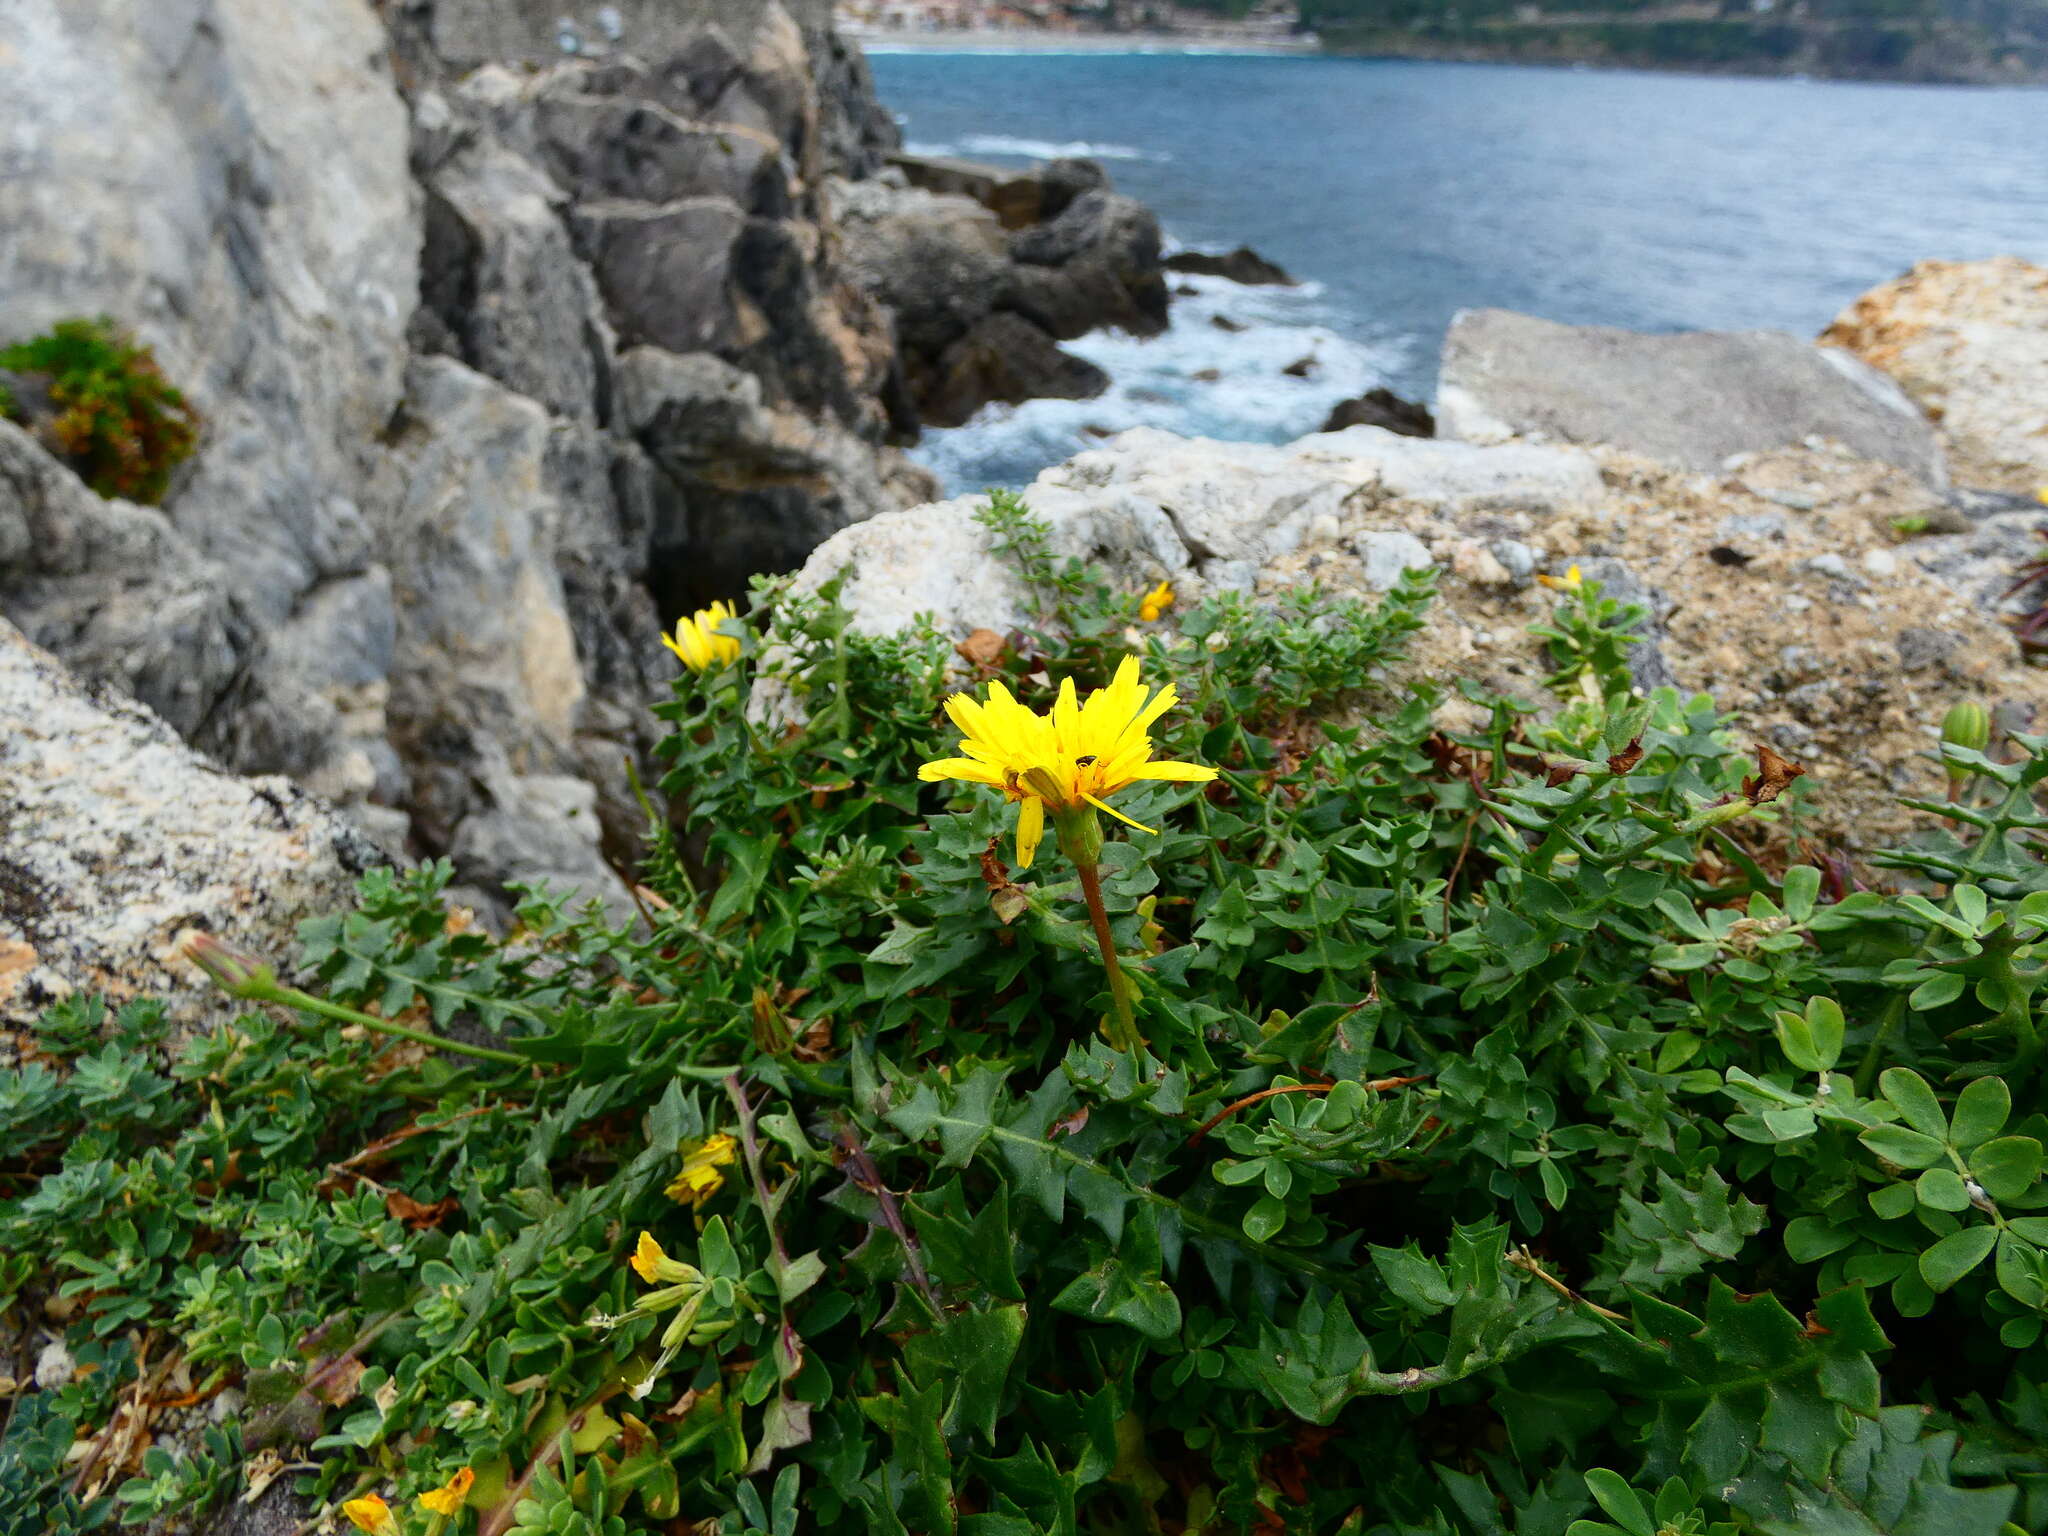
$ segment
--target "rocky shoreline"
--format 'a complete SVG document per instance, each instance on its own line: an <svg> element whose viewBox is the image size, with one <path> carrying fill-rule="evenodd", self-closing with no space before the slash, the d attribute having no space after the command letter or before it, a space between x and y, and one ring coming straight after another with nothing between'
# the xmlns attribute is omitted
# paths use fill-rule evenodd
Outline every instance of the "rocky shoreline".
<svg viewBox="0 0 2048 1536"><path fill-rule="evenodd" d="M933 497L936 483L902 453L926 424L962 422L987 400L1093 393L1103 379L1057 343L1105 324L1146 332L1166 323L1157 222L1088 163L1048 167L1014 228L970 198L912 188L859 51L834 34L822 9L747 0L685 8L641 0L560 25L556 7L523 0L313 0L277 24L243 0L201 0L167 21L141 0L122 0L91 17L34 5L0 18L8 174L0 180L0 313L10 340L74 315L108 314L150 346L207 423L200 449L159 508L100 501L51 455L47 421L0 422L0 613L85 678L120 689L234 772L284 775L341 806L394 857L453 857L476 904L500 911L506 882L547 876L631 909L622 879L643 828L627 765L645 760L672 666L657 637L679 614L800 561L837 528Z"/></svg>
<svg viewBox="0 0 2048 1536"><path fill-rule="evenodd" d="M1171 292L1156 219L1083 161L1016 178L903 158L859 57L823 20L767 0L685 14L651 0L614 8L619 36L564 57L553 8L524 0L307 0L281 24L245 0L197 0L175 37L143 25L144 0L110 0L93 26L47 7L0 16L12 173L0 181L0 284L9 334L96 312L130 324L192 395L208 427L161 508L98 498L26 423L0 425L0 1016L19 1019L71 986L127 993L177 984L176 933L206 925L269 948L372 858L452 858L463 902L502 922L508 883L543 879L635 915L627 878L644 828L632 771L646 767L673 670L662 627L765 570L846 571L857 624L887 629L926 609L963 634L1005 613L1002 578L971 515L903 454L922 427L964 421L987 402L1089 393L1102 382L1060 343L1103 325L1146 336L1165 326ZM1654 611L1641 680L1704 690L1831 786L1820 834L1854 853L1883 838L1890 795L1925 783L1939 701L1968 693L2038 725L2048 694L2004 622L2048 484L2048 272L2007 262L1926 267L1858 301L1818 347L1789 337L1633 337L1496 314L1463 317L1447 341L1437 415L1390 397L1347 402L1322 434L1276 449L1127 433L1044 474L1028 496L1066 550L1129 582L1272 593L1306 580L1382 590L1406 565L1438 568L1444 589L1414 675L1469 674L1534 695L1537 574L1580 563ZM124 763L148 759L147 792L118 793ZM87 73L104 86L90 103L62 85ZM165 819L216 829L179 843ZM1276 280L1236 252L1234 277Z"/></svg>

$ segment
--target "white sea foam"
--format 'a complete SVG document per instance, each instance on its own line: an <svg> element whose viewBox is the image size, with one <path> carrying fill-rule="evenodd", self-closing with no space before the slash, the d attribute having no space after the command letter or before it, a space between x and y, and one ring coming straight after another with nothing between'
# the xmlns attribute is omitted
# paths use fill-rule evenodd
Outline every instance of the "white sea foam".
<svg viewBox="0 0 2048 1536"><path fill-rule="evenodd" d="M1149 341L1104 331L1065 345L1109 372L1113 383L1105 394L1088 401L1036 400L1020 406L990 406L961 428L929 432L912 456L942 477L949 495L1028 483L1040 470L1097 444L1105 436L1144 424L1186 435L1234 441L1284 442L1317 430L1333 405L1385 381L1402 364L1407 347L1395 340L1363 340L1329 329L1325 308L1305 289L1240 286L1226 280L1172 274L1176 289L1193 290L1175 298L1170 331ZM1304 379L1286 374L1288 366L1311 356L1316 364ZM1213 323L1220 316L1243 330L1228 330Z"/></svg>
<svg viewBox="0 0 2048 1536"><path fill-rule="evenodd" d="M907 142L904 147L907 153L929 157L988 156L1049 160L1063 158L1082 158L1163 163L1171 159L1170 154L1117 144L1082 141L1061 142L999 134L969 134L956 143Z"/></svg>

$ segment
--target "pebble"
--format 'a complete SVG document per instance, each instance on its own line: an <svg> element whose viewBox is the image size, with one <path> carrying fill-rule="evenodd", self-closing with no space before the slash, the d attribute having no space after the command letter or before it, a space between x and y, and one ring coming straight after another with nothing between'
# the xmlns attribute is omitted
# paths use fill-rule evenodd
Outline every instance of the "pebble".
<svg viewBox="0 0 2048 1536"><path fill-rule="evenodd" d="M1453 572L1464 580L1478 586L1491 587L1511 585L1514 579L1510 571L1488 547L1473 540L1462 540L1452 547L1450 562Z"/></svg>
<svg viewBox="0 0 2048 1536"><path fill-rule="evenodd" d="M1814 573L1838 580L1853 580L1847 563L1840 554L1831 552L1812 557L1801 563L1803 568Z"/></svg>
<svg viewBox="0 0 2048 1536"><path fill-rule="evenodd" d="M1737 543L1744 540L1783 539L1787 529L1787 519L1782 511L1732 514L1722 518L1717 527L1717 537L1727 543Z"/></svg>
<svg viewBox="0 0 2048 1536"><path fill-rule="evenodd" d="M1488 547L1490 553L1508 573L1517 585L1526 585L1532 578L1538 563L1537 553L1527 544L1514 539L1498 539L1491 542Z"/></svg>
<svg viewBox="0 0 2048 1536"><path fill-rule="evenodd" d="M1817 504L1818 498L1811 493L1776 489L1762 489L1756 492L1761 498L1795 511L1812 511Z"/></svg>
<svg viewBox="0 0 2048 1536"><path fill-rule="evenodd" d="M1898 567L1897 557L1889 550L1874 548L1864 554L1862 562L1867 573L1873 577L1882 578L1889 578L1896 574Z"/></svg>

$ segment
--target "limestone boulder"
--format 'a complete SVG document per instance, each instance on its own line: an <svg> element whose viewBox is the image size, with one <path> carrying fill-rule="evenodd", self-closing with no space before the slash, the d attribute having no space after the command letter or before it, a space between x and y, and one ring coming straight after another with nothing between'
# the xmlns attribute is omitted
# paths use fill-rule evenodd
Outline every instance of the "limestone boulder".
<svg viewBox="0 0 2048 1536"><path fill-rule="evenodd" d="M1190 440L1142 427L1044 472L1024 494L1033 512L1048 522L1055 558L1077 558L1112 582L1136 591L1164 579L1191 601L1212 590L1256 590L1270 568L1310 544L1327 547L1355 585L1384 591L1408 568L1434 564L1430 551L1405 524L1410 503L1497 516L1511 511L1543 516L1599 500L1602 485L1594 459L1578 449L1514 445L1498 448L1409 439L1370 427L1306 439L1286 447ZM928 612L942 630L962 635L979 626L1004 631L1026 621L1028 595L973 516L984 498L965 497L873 518L824 542L802 569L797 585L808 590L845 571L844 596L857 628L893 632Z"/></svg>
<svg viewBox="0 0 2048 1536"><path fill-rule="evenodd" d="M50 655L0 619L0 885L0 1023L23 1026L53 1002L83 990L117 1004L142 995L163 1000L174 1023L199 1026L235 1010L177 950L185 932L203 929L289 973L300 921L345 906L361 873L387 860L349 821L287 779L237 779L193 752L150 710L109 690L84 685Z"/></svg>
<svg viewBox="0 0 2048 1536"><path fill-rule="evenodd" d="M1009 254L1001 224L992 212L969 197L889 186L886 182L833 182L830 188L830 204L845 269L850 280L893 313L899 345L916 357L936 358L996 307L1008 284Z"/></svg>
<svg viewBox="0 0 2048 1536"><path fill-rule="evenodd" d="M1049 271L1086 292L1101 295L1102 311L1095 317L1095 326L1121 329L1137 336L1154 336L1166 330L1169 301L1161 254L1162 238L1156 216L1140 202L1104 188L1081 192L1053 219L1010 236L1010 254L1021 266Z"/></svg>
<svg viewBox="0 0 2048 1536"><path fill-rule="evenodd" d="M1468 677L1540 711L1559 707L1543 686L1553 663L1531 631L1564 600L1535 579L1572 568L1643 611L1630 661L1636 685L1708 694L1728 715L1736 751L1762 741L1806 768L1817 797L1804 832L1861 855L1907 835L1918 823L1899 795L1940 796L1943 775L1932 754L1948 706L1965 698L1986 704L2009 730L2048 727L2048 676L2027 662L2007 621L2029 598L2005 598L2017 561L2039 549L2046 513L1995 513L1948 535L1907 535L1946 504L1915 475L1832 444L1771 450L1702 475L1615 448L1413 439L1364 425L1278 447L1193 441L1141 428L1042 473L1023 498L1048 525L1051 548L1131 598L1167 579L1184 605L1225 589L1267 601L1307 584L1371 598L1414 568L1434 571L1438 593L1404 663L1367 685L1359 721L1420 685L1439 689L1439 722L1449 730L1485 728L1452 684ZM897 632L926 615L956 640L981 627L1005 634L1031 618L1026 592L975 516L983 498L967 497L877 517L827 540L797 578L808 591L837 574L857 628ZM1127 637L1175 642L1172 615Z"/></svg>
<svg viewBox="0 0 2048 1536"><path fill-rule="evenodd" d="M1977 262L1922 262L1904 276L1857 299L1822 336L1823 343L1847 349L1893 378L1935 421L1958 482L2030 497L2048 485L2048 269L2010 256Z"/></svg>
<svg viewBox="0 0 2048 1536"><path fill-rule="evenodd" d="M1503 310L1477 310L1457 315L1443 345L1436 412L1442 434L1480 443L1529 436L1582 444L1608 444L1696 471L1713 471L1733 455L1781 448L1816 439L1838 442L1864 458L1905 469L1932 487L1946 487L1947 475L1938 440L1924 414L1890 378L1838 348L1824 348L1775 332L1648 334L1598 327L1573 327Z"/></svg>

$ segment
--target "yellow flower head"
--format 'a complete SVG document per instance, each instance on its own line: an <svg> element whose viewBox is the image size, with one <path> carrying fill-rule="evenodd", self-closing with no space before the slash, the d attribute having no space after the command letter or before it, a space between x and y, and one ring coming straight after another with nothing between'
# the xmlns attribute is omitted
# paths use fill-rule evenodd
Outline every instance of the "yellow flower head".
<svg viewBox="0 0 2048 1536"><path fill-rule="evenodd" d="M441 1488L417 1496L417 1503L430 1513L445 1516L454 1516L463 1506L475 1479L474 1471L466 1466L457 1471Z"/></svg>
<svg viewBox="0 0 2048 1536"><path fill-rule="evenodd" d="M2036 491L2036 499L2044 505L2048 505L2048 485L2043 485Z"/></svg>
<svg viewBox="0 0 2048 1536"><path fill-rule="evenodd" d="M1169 581L1162 580L1155 587L1144 594L1141 600L1140 617L1143 622L1149 623L1156 622L1176 602L1176 595Z"/></svg>
<svg viewBox="0 0 2048 1536"><path fill-rule="evenodd" d="M1577 592L1583 588L1584 582L1578 563L1573 563L1562 578L1556 577L1546 574L1539 574L1537 580L1545 586L1557 590Z"/></svg>
<svg viewBox="0 0 2048 1536"><path fill-rule="evenodd" d="M629 1261L631 1266L643 1281L650 1284L656 1283L660 1278L661 1266L669 1262L665 1252L649 1232L644 1230L640 1233L635 1252Z"/></svg>
<svg viewBox="0 0 2048 1536"><path fill-rule="evenodd" d="M1125 657L1111 683L1079 702L1071 679L1063 679L1051 713L1043 716L1018 702L1001 682L991 682L986 702L960 692L946 699L947 714L963 733L961 756L924 763L918 773L923 781L957 779L996 787L1019 806L1016 849L1018 866L1028 869L1043 834L1045 816L1092 806L1149 833L1107 804L1107 798L1141 779L1202 783L1217 777L1214 769L1188 762L1152 760L1149 727L1178 701L1177 690L1170 684L1151 694L1139 680L1139 659Z"/></svg>
<svg viewBox="0 0 2048 1536"><path fill-rule="evenodd" d="M725 1176L718 1170L735 1162L737 1143L732 1136L720 1133L698 1142L684 1144L682 1169L666 1188L665 1193L673 1201L699 1207L722 1187Z"/></svg>
<svg viewBox="0 0 2048 1536"><path fill-rule="evenodd" d="M343 1515L360 1531L370 1536L397 1536L398 1526L386 1502L374 1493L358 1498L344 1501L341 1507Z"/></svg>
<svg viewBox="0 0 2048 1536"><path fill-rule="evenodd" d="M702 1273L692 1266L669 1257L649 1232L642 1230L635 1250L628 1263L645 1283L671 1286L702 1281Z"/></svg>
<svg viewBox="0 0 2048 1536"><path fill-rule="evenodd" d="M741 654L742 646L740 640L721 632L721 626L735 619L737 614L731 604L719 601L689 617L679 620L673 637L664 633L663 641L687 667L696 672L720 669L733 663Z"/></svg>

